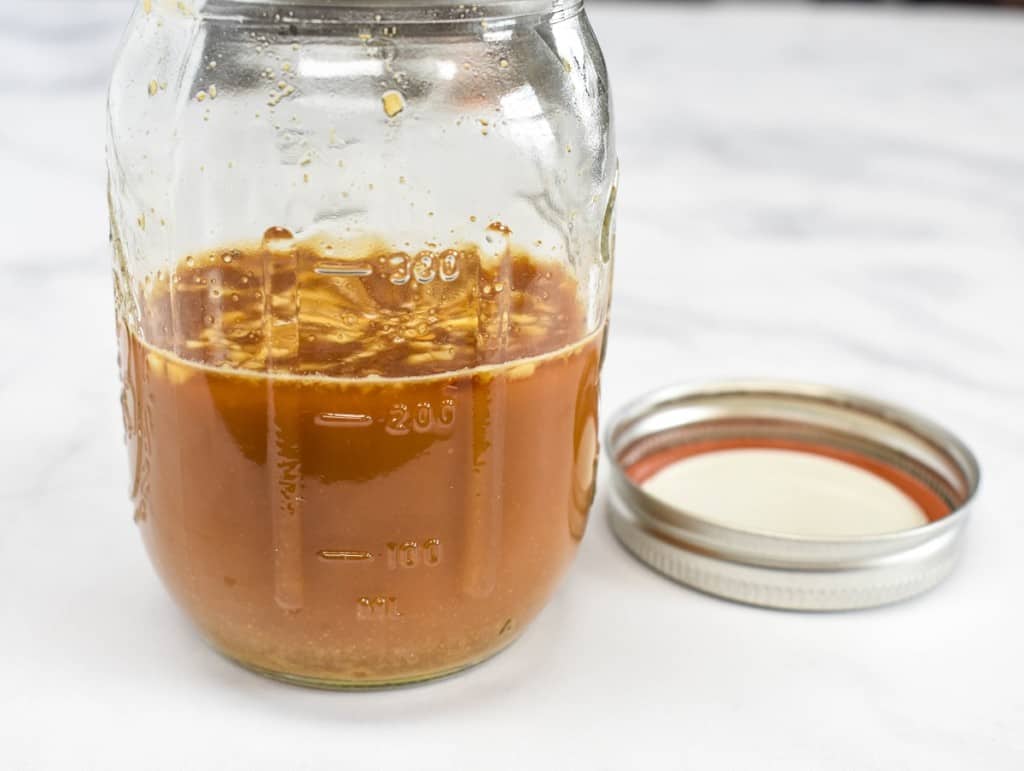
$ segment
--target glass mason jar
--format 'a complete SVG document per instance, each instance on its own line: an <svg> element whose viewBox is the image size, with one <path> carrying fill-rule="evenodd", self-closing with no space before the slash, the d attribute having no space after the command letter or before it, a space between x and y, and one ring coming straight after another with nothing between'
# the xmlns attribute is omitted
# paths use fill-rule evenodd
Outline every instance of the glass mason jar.
<svg viewBox="0 0 1024 771"><path fill-rule="evenodd" d="M485 659L513 641L545 604L583 534L596 483L598 385L611 283L616 168L605 66L581 1L515 0L488 3L217 0L143 0L135 10L111 84L108 156L124 418L136 520L153 562L169 591L217 649L253 670L307 684L335 687L400 683L444 675Z"/></svg>

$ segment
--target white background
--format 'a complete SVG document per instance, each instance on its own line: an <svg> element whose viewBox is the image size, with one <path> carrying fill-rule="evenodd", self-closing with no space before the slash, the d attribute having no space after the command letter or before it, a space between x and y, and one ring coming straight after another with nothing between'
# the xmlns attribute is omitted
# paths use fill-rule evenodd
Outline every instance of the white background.
<svg viewBox="0 0 1024 771"><path fill-rule="evenodd" d="M104 83L127 8L125 2L0 3L0 409L0 767L15 769L555 768L1012 769L1024 769L1024 506L1024 309L1024 13L905 11L890 7L598 5L591 11L614 77L623 168L617 289L605 394L608 409L643 390L680 380L752 375L813 379L866 390L927 412L962 433L982 458L986 476L961 567L945 585L918 600L875 611L825 615L778 613L718 601L672 584L632 560L614 543L599 505L577 563L544 614L510 651L463 676L426 686L378 693L321 693L275 684L240 670L204 647L159 586L130 520L118 405L102 157Z"/></svg>

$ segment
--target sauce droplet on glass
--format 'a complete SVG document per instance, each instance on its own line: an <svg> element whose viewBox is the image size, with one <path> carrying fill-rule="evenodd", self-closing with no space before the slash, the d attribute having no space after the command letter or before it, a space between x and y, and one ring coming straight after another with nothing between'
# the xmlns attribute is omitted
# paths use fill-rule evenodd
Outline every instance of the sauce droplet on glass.
<svg viewBox="0 0 1024 771"><path fill-rule="evenodd" d="M391 90L386 92L382 96L382 103L385 114L392 119L405 110L405 98L399 91Z"/></svg>

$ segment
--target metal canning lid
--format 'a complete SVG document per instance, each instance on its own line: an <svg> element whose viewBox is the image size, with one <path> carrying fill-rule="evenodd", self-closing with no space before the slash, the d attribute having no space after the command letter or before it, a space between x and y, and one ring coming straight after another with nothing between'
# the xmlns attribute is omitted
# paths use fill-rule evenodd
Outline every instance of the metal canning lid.
<svg viewBox="0 0 1024 771"><path fill-rule="evenodd" d="M936 585L951 572L959 553L965 525L981 479L976 457L960 439L932 421L906 409L871 398L823 386L774 382L752 381L669 388L638 398L611 420L604 447L613 467L609 517L613 531L626 548L651 567L682 583L711 594L754 605L797 610L841 610L870 607L910 598ZM749 501L742 525L688 509L650 491L648 480L672 466L682 470L687 462L712 456L744 461L734 468L756 469L760 459L802 459L831 473L834 464L840 481L845 473L874 477L882 494L895 498L901 494L920 511L921 524L880 532L831 534L791 532L769 526L748 526L758 520L760 503ZM768 468L760 480L739 473L731 475L705 475L714 484L703 498L714 503L715 496L742 502L744 491L779 488L784 512L789 488ZM837 510L874 514L857 489L836 491ZM822 510L823 521L832 513Z"/></svg>

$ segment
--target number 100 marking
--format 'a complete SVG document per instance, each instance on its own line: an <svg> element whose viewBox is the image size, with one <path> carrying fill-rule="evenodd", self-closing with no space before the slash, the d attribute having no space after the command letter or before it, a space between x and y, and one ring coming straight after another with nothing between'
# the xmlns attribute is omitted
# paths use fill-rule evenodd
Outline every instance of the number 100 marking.
<svg viewBox="0 0 1024 771"><path fill-rule="evenodd" d="M425 541L421 544L415 541L409 541L402 543L387 543L388 558L388 568L391 570L416 568L421 566L434 567L440 564L442 557L441 541L435 537Z"/></svg>

